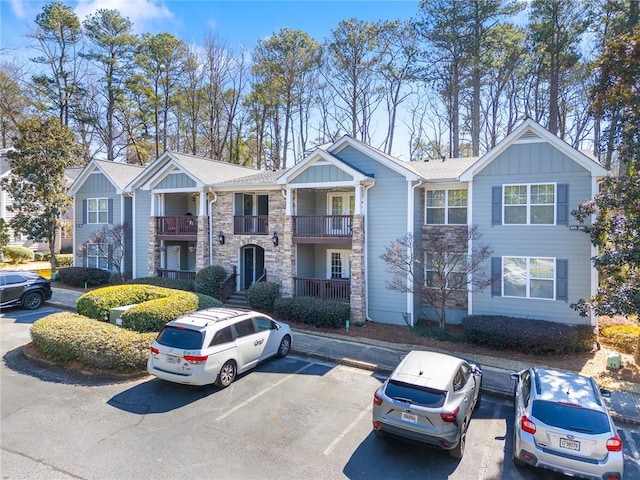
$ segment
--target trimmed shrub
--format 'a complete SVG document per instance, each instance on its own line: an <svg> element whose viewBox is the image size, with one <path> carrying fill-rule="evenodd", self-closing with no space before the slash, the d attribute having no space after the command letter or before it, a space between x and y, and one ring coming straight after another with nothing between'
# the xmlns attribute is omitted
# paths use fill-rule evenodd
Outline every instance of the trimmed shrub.
<svg viewBox="0 0 640 480"><path fill-rule="evenodd" d="M51 256L50 252L34 252L34 260L37 261L49 261L51 257Z"/></svg>
<svg viewBox="0 0 640 480"><path fill-rule="evenodd" d="M58 254L56 255L55 256L56 262L56 266L59 267L71 267L73 264L73 255L71 254Z"/></svg>
<svg viewBox="0 0 640 480"><path fill-rule="evenodd" d="M151 285L174 289L188 291L194 291L194 283L192 280L180 279L173 279L161 277L144 277L129 280L124 283L127 284L142 284Z"/></svg>
<svg viewBox="0 0 640 480"><path fill-rule="evenodd" d="M274 312L276 317L285 321L289 321L312 325L316 327L323 327L338 328L344 326L346 322L350 317L350 305L345 303L325 300L312 297L294 297L290 298L278 298L274 303Z"/></svg>
<svg viewBox="0 0 640 480"><path fill-rule="evenodd" d="M61 282L67 285L75 287L92 287L104 285L108 283L111 276L110 272L98 268L82 267L67 267L65 268L60 268L58 272Z"/></svg>
<svg viewBox="0 0 640 480"><path fill-rule="evenodd" d="M274 303L276 299L280 298L279 285L273 282L258 282L260 283L253 284L247 291L246 295L249 306L255 310L270 311L274 311Z"/></svg>
<svg viewBox="0 0 640 480"><path fill-rule="evenodd" d="M34 260L35 254L31 249L22 246L12 245L4 247L4 257L6 262L13 264L17 264L29 262Z"/></svg>
<svg viewBox="0 0 640 480"><path fill-rule="evenodd" d="M518 318L503 316L470 316L463 319L462 325L466 341L498 350L517 350L524 353L541 354L563 354L590 351L593 347L596 339L594 328L587 325L570 325L547 321Z"/></svg>
<svg viewBox="0 0 640 480"><path fill-rule="evenodd" d="M618 325L604 328L600 330L599 337L602 342L614 347L618 351L629 354L635 354L638 347L638 340L640 336L640 325Z"/></svg>
<svg viewBox="0 0 640 480"><path fill-rule="evenodd" d="M144 371L148 358L149 348L155 337L155 333L139 333L128 330L106 323L97 322L81 315L68 312L61 312L44 317L33 324L30 330L31 336L34 346L55 360L60 361L78 360L89 366L100 369L107 369L128 372Z"/></svg>
<svg viewBox="0 0 640 480"><path fill-rule="evenodd" d="M203 293L215 297L218 293L220 284L229 276L223 266L209 266L200 270L196 275L194 281L194 291L198 293Z"/></svg>
<svg viewBox="0 0 640 480"><path fill-rule="evenodd" d="M222 306L222 302L214 298L199 294L149 285L118 285L94 290L83 295L77 300L77 309L78 313L97 320L108 320L111 309L117 307L135 304L134 306L122 314L122 326L138 332L159 332L166 323L181 316L201 309Z"/></svg>

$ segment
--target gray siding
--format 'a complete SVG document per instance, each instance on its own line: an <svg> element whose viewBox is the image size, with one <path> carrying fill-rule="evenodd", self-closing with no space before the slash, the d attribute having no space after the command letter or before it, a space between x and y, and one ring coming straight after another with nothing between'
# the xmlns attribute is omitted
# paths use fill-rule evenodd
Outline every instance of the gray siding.
<svg viewBox="0 0 640 480"><path fill-rule="evenodd" d="M333 165L318 165L316 166L312 166L303 171L295 178L291 182L292 184L307 183L332 182L353 181L353 177Z"/></svg>
<svg viewBox="0 0 640 480"><path fill-rule="evenodd" d="M187 188L196 188L196 182L184 173L168 174L167 176L153 188L160 189Z"/></svg>
<svg viewBox="0 0 640 480"><path fill-rule="evenodd" d="M587 298L590 293L591 265L591 247L588 235L580 231L570 230L567 225L544 226L528 225L500 225L492 226L491 211L492 186L521 183L546 183L569 184L569 212L591 195L591 177L589 172L547 143L513 145L475 176L473 187L473 223L477 225L482 236L478 243L490 245L493 251L492 257L512 256L549 257L568 260L568 302L522 298L492 297L490 288L473 295L473 314L496 314L569 323L588 323L588 319L582 318L568 306L581 298ZM577 220L570 216L569 225L578 224ZM490 261L486 261L486 270L490 274Z"/></svg>
<svg viewBox="0 0 640 480"><path fill-rule="evenodd" d="M133 276L135 278L148 276L149 231L150 226L151 204L151 192L144 190L136 190L134 200L134 223L133 227L135 232L133 241L136 254Z"/></svg>
<svg viewBox="0 0 640 480"><path fill-rule="evenodd" d="M89 175L87 179L78 190L78 194L85 195L85 198L93 198L111 196L106 194L114 194L116 190L115 186L101 173L94 173Z"/></svg>
<svg viewBox="0 0 640 480"><path fill-rule="evenodd" d="M133 271L133 199L128 196L124 198L124 223L130 228L126 231L125 246L125 251L123 271L127 276L132 275Z"/></svg>
<svg viewBox="0 0 640 480"><path fill-rule="evenodd" d="M402 313L407 311L407 302L405 294L387 289L386 283L391 277L387 270L387 265L379 258L385 247L390 245L395 239L404 237L407 233L407 215L408 203L407 192L408 184L405 178L387 167L352 148L348 147L339 152L338 157L357 170L374 175L376 184L368 190L368 203L365 215L367 260L368 267L367 280L368 313L370 318L375 321L404 325Z"/></svg>

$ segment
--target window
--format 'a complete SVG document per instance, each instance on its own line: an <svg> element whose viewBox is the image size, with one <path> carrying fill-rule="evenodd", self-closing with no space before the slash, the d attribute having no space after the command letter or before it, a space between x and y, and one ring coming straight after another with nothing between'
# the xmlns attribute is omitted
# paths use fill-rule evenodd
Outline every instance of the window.
<svg viewBox="0 0 640 480"><path fill-rule="evenodd" d="M275 324L271 319L264 317L255 317L255 321L256 325L258 331L267 331L276 329L276 325Z"/></svg>
<svg viewBox="0 0 640 480"><path fill-rule="evenodd" d="M555 184L524 184L522 185L505 185L503 189L504 224L524 224L555 225Z"/></svg>
<svg viewBox="0 0 640 480"><path fill-rule="evenodd" d="M502 269L503 287L504 296L513 297L548 299L554 300L555 284L555 258L517 257L503 257L503 265Z"/></svg>
<svg viewBox="0 0 640 480"><path fill-rule="evenodd" d="M108 244L87 244L86 249L86 266L89 267L102 269L107 270L109 266L108 263Z"/></svg>
<svg viewBox="0 0 640 480"><path fill-rule="evenodd" d="M254 323L252 318L248 319L242 320L235 324L235 329L238 337L242 337L254 334L256 331Z"/></svg>
<svg viewBox="0 0 640 480"><path fill-rule="evenodd" d="M462 290L466 288L467 284L467 276L466 271L468 258L466 253L449 253L444 255L426 252L425 257L425 280L427 288L438 288L442 287L441 274L444 274L446 282L446 288Z"/></svg>
<svg viewBox="0 0 640 480"><path fill-rule="evenodd" d="M428 190L426 193L426 224L440 224L463 225L467 223L467 190L463 189L453 189L449 190Z"/></svg>
<svg viewBox="0 0 640 480"><path fill-rule="evenodd" d="M327 277L333 279L346 279L350 278L351 264L351 250L327 250Z"/></svg>
<svg viewBox="0 0 640 480"><path fill-rule="evenodd" d="M230 327L225 327L215 333L214 337L211 342L211 346L220 345L233 342L233 335Z"/></svg>
<svg viewBox="0 0 640 480"><path fill-rule="evenodd" d="M108 223L108 203L109 203L107 198L88 198L87 201L87 224L104 224Z"/></svg>

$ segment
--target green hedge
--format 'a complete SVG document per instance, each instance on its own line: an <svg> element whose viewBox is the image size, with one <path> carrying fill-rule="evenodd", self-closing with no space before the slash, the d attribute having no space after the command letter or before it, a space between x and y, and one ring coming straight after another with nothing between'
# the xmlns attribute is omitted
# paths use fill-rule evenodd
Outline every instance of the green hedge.
<svg viewBox="0 0 640 480"><path fill-rule="evenodd" d="M9 263L14 264L26 263L34 260L35 254L31 249L21 246L14 245L4 246L4 260Z"/></svg>
<svg viewBox="0 0 640 480"><path fill-rule="evenodd" d="M202 309L223 306L222 302L212 297L185 291L147 285L128 284L101 288L87 293L80 297L77 302L77 310L79 314L98 320L108 320L111 309L122 306L137 304L122 314L122 326L139 332L159 332L167 322L186 314Z"/></svg>
<svg viewBox="0 0 640 480"><path fill-rule="evenodd" d="M612 326L601 329L599 335L601 341L613 347L618 351L629 354L635 354L638 347L638 340L640 336L640 325L618 325L616 326Z"/></svg>
<svg viewBox="0 0 640 480"><path fill-rule="evenodd" d="M129 284L142 284L151 285L168 288L187 291L194 291L194 284L193 280L181 279L175 279L160 277L140 277L142 278L131 279L124 283Z"/></svg>
<svg viewBox="0 0 640 480"><path fill-rule="evenodd" d="M139 333L106 323L98 322L78 314L67 312L61 312L44 317L33 324L30 330L32 341L37 348L57 361L66 361L77 360L94 368L130 372L143 371L146 367L150 346L156 335L155 333Z"/></svg>
<svg viewBox="0 0 640 480"><path fill-rule="evenodd" d="M56 262L56 266L59 267L71 267L73 264L73 254L59 254L55 255Z"/></svg>
<svg viewBox="0 0 640 480"><path fill-rule="evenodd" d="M273 311L275 301L280 298L279 285L273 282L260 282L252 285L247 291L246 295L249 306L254 310L267 311Z"/></svg>
<svg viewBox="0 0 640 480"><path fill-rule="evenodd" d="M350 308L349 304L338 302L323 300L312 297L295 297L291 298L279 298L274 303L274 311L276 317L285 321L289 321L312 325L316 327L323 327L338 328L344 326L350 317Z"/></svg>
<svg viewBox="0 0 640 480"><path fill-rule="evenodd" d="M466 341L498 350L516 350L524 353L543 354L560 354L590 351L593 347L596 340L594 328L587 325L570 325L547 321L501 316L470 316L463 319L462 325Z"/></svg>
<svg viewBox="0 0 640 480"><path fill-rule="evenodd" d="M83 288L88 287L92 287L104 285L108 283L111 276L110 272L101 269L89 267L68 267L64 268L60 268L58 272L61 282L66 285Z"/></svg>
<svg viewBox="0 0 640 480"><path fill-rule="evenodd" d="M215 265L206 267L197 272L194 281L194 292L201 293L212 296L217 296L221 283L229 276L223 266L220 266Z"/></svg>

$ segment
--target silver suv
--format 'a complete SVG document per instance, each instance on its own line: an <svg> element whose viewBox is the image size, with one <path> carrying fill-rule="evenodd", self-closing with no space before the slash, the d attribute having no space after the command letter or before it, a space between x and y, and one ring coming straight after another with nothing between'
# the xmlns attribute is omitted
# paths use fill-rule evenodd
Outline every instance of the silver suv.
<svg viewBox="0 0 640 480"><path fill-rule="evenodd" d="M147 368L149 373L167 381L192 385L204 385L214 383L223 388L231 384L237 375L252 368L260 362L273 356L284 357L289 353L292 345L292 334L289 326L258 312L238 309L212 308L192 313L170 322L165 326L151 345Z"/></svg>
<svg viewBox="0 0 640 480"><path fill-rule="evenodd" d="M538 368L530 368L510 376L516 381L514 401L515 415L513 450L513 461L516 466L527 465L549 469L566 475L590 479L621 480L623 476L624 461L622 443L602 398L611 392L599 389L593 379L571 372Z"/></svg>

